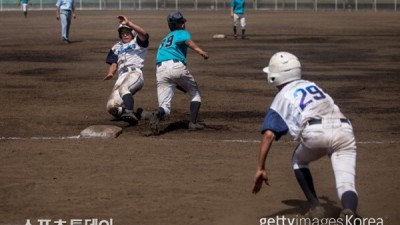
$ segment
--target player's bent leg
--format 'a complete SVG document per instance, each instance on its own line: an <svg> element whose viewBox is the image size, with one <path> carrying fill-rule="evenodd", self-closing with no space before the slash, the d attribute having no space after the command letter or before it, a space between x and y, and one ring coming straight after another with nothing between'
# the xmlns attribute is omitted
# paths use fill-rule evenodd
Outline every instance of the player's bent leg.
<svg viewBox="0 0 400 225"><path fill-rule="evenodd" d="M311 173L308 167L309 163L321 157L323 154L312 154L312 151L304 146L303 144L299 144L296 148L292 157L292 167L293 167L296 179L304 194L307 200L311 205L310 209L305 216L311 218L315 218L320 219L324 217L324 208L320 204L319 200L316 193Z"/></svg>
<svg viewBox="0 0 400 225"><path fill-rule="evenodd" d="M118 93L118 90L113 90L107 102L106 108L108 113L112 115L114 118L119 119L123 111L123 107L122 106L123 102Z"/></svg>
<svg viewBox="0 0 400 225"><path fill-rule="evenodd" d="M245 39L246 25L245 19L243 16L240 21L241 25L242 36L240 37L243 39Z"/></svg>
<svg viewBox="0 0 400 225"><path fill-rule="evenodd" d="M357 209L358 201L358 197L357 192L355 186L355 179L356 171L355 173L356 161L356 156L355 143L354 145L350 145L351 149L337 151L331 154L331 159L332 165L335 177L338 196L341 201L343 208L345 212L351 210L355 214Z"/></svg>
<svg viewBox="0 0 400 225"><path fill-rule="evenodd" d="M132 95L130 93L123 95L122 97L125 108L126 107L124 111L121 116L121 119L128 123L132 125L136 125L138 121L137 117L134 114L134 109L133 111L134 104L134 100Z"/></svg>
<svg viewBox="0 0 400 225"><path fill-rule="evenodd" d="M200 130L204 129L204 125L197 123L197 119L201 104L201 102L197 101L191 101L190 106L190 119L188 129L191 131Z"/></svg>

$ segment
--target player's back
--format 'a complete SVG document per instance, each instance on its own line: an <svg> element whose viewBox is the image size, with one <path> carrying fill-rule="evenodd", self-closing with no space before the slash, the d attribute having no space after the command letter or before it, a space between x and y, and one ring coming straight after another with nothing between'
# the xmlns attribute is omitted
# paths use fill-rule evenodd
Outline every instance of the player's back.
<svg viewBox="0 0 400 225"><path fill-rule="evenodd" d="M308 120L311 118L339 118L343 116L339 109L335 104L333 100L330 95L323 91L318 85L313 82L305 80L298 80L288 84L288 88L285 92L285 98L287 98L295 109L294 111L300 114L301 119L303 122Z"/></svg>

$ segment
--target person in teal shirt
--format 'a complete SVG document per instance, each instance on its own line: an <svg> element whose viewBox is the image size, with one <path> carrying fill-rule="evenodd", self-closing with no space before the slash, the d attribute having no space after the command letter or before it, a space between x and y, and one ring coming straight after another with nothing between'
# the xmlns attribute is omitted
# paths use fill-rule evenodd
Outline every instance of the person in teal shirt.
<svg viewBox="0 0 400 225"><path fill-rule="evenodd" d="M27 18L28 10L28 8L29 0L20 0L20 5L22 8L23 14L24 12L24 17Z"/></svg>
<svg viewBox="0 0 400 225"><path fill-rule="evenodd" d="M231 10L230 12L231 16L233 19L233 27L234 39L237 39L237 28L236 28L240 23L242 34L241 38L244 39L245 39L245 33L246 23L244 15L245 11L245 0L232 0L230 6L231 6Z"/></svg>
<svg viewBox="0 0 400 225"><path fill-rule="evenodd" d="M190 99L190 115L188 127L189 130L200 130L204 128L204 125L198 123L197 118L201 103L201 98L198 86L194 78L187 68L187 49L190 48L200 55L205 59L208 59L208 53L202 49L193 41L190 33L185 28L186 19L183 16L181 12L176 11L169 14L167 21L171 32L163 38L159 46L156 58L156 63L157 69L156 73L157 83L158 109L152 113L150 120L150 128L153 135L158 135L160 132L159 121L171 114L172 100L176 89L178 89L189 95Z"/></svg>

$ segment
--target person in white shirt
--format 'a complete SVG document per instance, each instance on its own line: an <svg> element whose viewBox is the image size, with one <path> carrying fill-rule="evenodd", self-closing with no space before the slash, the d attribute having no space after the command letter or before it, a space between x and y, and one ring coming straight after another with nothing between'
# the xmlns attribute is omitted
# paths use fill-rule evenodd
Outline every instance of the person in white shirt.
<svg viewBox="0 0 400 225"><path fill-rule="evenodd" d="M358 195L355 187L356 143L351 123L342 113L331 97L313 82L301 79L301 64L297 57L287 52L278 52L272 56L269 62L269 66L262 69L267 75L268 82L279 90L272 103L263 122L261 132L263 136L254 178L253 194L259 193L264 181L268 185L268 177L265 166L266 158L274 140L278 141L282 135L289 133L293 139L299 142L293 153L292 164L296 178L310 205L310 209L305 217L320 219L324 218L324 209L321 205L317 196L309 167L310 163L326 155L330 157L336 182L337 195L341 201L343 208L339 218L343 219L354 219L358 203Z"/></svg>

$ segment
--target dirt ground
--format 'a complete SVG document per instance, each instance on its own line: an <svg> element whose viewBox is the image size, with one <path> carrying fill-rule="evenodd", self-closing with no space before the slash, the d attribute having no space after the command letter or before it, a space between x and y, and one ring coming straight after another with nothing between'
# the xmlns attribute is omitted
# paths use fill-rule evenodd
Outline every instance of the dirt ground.
<svg viewBox="0 0 400 225"><path fill-rule="evenodd" d="M252 184L261 136L259 132L262 121L276 91L266 83L262 70L273 53L282 50L292 52L301 59L305 78L316 82L333 97L346 116L352 121L358 143L357 176L356 183L359 194L359 213L363 218L382 219L385 225L398 225L400 220L399 211L400 171L398 167L400 153L400 104L400 14L387 12L290 12L248 11L246 15L248 40L232 40L231 21L228 11L182 11L188 20L187 27L195 41L209 53L210 59L206 61L192 51L188 52L188 67L196 79L202 92L203 101L200 116L207 126L203 132L187 132L188 98L180 92L175 95L172 116L162 124L164 130L160 136L143 137L140 133L148 129L147 120L131 128L121 121L112 121L104 107L115 80L103 81L107 68L105 58L110 48L117 40L117 15L123 14L146 29L150 35L150 47L144 71L146 85L135 97L136 106L152 111L157 105L155 79L155 53L161 38L168 32L165 20L169 11L79 11L71 27L71 45L62 44L60 40L60 26L53 11L31 11L26 20L21 12L0 12L0 225L25 225L27 218L35 225L40 219L59 220L86 219L113 220L113 225L259 225L261 218L283 216L299 219L307 210L307 203L295 180L290 164L291 153L296 144L287 137L274 144L267 163L271 185L255 196L251 192ZM325 157L311 165L317 191L329 217L337 218L340 209L329 159ZM78 139L80 131L91 125L116 125L123 128L123 132L117 139ZM225 39L212 39L213 34L227 34Z"/></svg>

